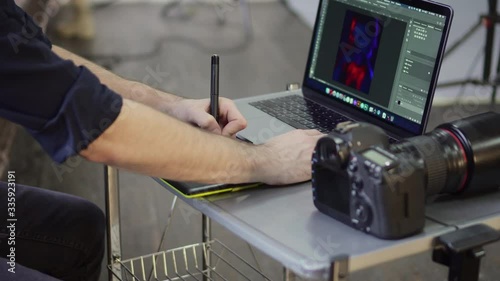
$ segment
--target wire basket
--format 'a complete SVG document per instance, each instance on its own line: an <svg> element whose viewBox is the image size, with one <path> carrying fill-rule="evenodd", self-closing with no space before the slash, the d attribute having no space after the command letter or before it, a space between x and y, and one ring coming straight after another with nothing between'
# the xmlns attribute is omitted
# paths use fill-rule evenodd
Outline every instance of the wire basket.
<svg viewBox="0 0 500 281"><path fill-rule="evenodd" d="M194 244L165 251L138 257L122 261L116 261L121 269L121 273L117 273L115 266L109 265L110 271L114 274L116 278L122 281L170 281L220 280L228 281L239 280L271 280L263 274L256 261L257 266L254 266L245 260L239 255L217 240L210 241L212 242Z"/></svg>

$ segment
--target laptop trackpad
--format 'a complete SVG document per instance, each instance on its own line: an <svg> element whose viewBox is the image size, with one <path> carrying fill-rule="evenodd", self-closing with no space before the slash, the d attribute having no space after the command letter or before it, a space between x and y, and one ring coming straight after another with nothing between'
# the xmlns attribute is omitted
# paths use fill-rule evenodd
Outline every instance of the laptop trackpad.
<svg viewBox="0 0 500 281"><path fill-rule="evenodd" d="M279 120L270 116L262 116L264 117L249 118L247 128L238 134L239 137L250 141L255 144L261 144L274 137L291 131L295 129Z"/></svg>

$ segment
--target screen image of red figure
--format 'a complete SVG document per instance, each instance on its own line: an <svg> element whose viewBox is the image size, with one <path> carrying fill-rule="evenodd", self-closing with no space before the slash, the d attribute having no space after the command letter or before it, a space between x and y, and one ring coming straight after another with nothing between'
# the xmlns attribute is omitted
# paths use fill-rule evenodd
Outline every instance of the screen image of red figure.
<svg viewBox="0 0 500 281"><path fill-rule="evenodd" d="M351 11L347 11L344 21L344 30L341 36L340 42L333 74L333 80L334 80L369 95L370 86L374 76L374 68L380 43L380 39L382 32L382 26L378 19Z"/></svg>

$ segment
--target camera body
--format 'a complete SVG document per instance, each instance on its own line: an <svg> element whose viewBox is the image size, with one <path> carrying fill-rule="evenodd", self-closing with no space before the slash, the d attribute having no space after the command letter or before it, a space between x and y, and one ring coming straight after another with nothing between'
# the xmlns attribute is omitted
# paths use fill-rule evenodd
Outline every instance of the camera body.
<svg viewBox="0 0 500 281"><path fill-rule="evenodd" d="M488 112L449 123L443 124L427 134L404 140L397 144L389 145L388 137L381 128L365 123L342 123L327 136L320 139L316 145L312 160L312 180L314 205L322 212L350 226L383 239L398 239L420 232L425 226L425 199L431 195L444 194L479 193L492 190L499 191L500 179L497 174L500 169L500 122L500 114Z"/></svg>
<svg viewBox="0 0 500 281"><path fill-rule="evenodd" d="M327 136L320 139L317 144L312 159L312 180L314 205L322 212L350 226L383 239L397 239L409 236L421 231L425 224L425 208L426 198L432 195L445 194L478 193L493 190L497 191L500 186L500 178L497 173L500 169L500 127L500 114L489 112L441 125L427 134L404 140L397 144L389 145L388 137L381 128L365 123L341 123Z"/></svg>
<svg viewBox="0 0 500 281"><path fill-rule="evenodd" d="M322 212L352 227L383 239L399 239L419 232L423 229L425 222L424 208L426 195L425 188L425 173L422 163L410 157L400 157L388 150L388 138L382 130L370 124L358 123L342 123L333 132L319 141L313 154L312 167L312 174L313 198L315 206Z"/></svg>

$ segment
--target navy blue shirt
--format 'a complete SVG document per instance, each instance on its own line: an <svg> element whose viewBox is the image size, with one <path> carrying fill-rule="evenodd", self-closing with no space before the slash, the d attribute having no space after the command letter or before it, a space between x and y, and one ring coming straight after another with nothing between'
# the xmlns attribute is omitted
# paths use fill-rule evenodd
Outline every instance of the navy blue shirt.
<svg viewBox="0 0 500 281"><path fill-rule="evenodd" d="M17 7L13 0L0 0L0 116L25 127L29 132L51 156L54 160L60 163L84 149L115 121L122 107L122 98L102 84L87 68L75 66L73 62L62 59L52 52L50 42L44 35L42 31L24 11Z"/></svg>

